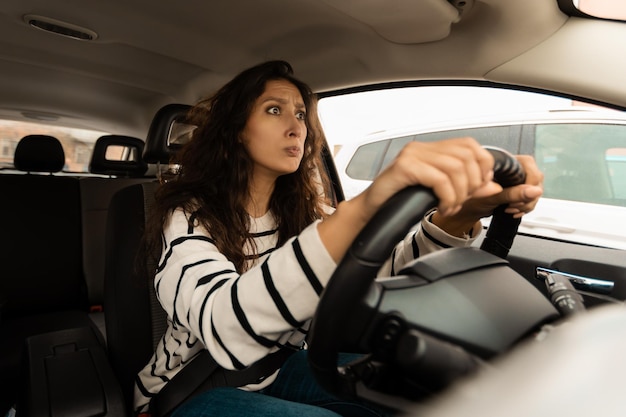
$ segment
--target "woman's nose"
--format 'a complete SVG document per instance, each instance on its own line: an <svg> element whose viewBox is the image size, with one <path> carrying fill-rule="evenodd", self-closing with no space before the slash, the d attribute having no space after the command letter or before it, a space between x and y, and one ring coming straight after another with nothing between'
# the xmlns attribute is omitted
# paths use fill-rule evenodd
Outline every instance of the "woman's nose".
<svg viewBox="0 0 626 417"><path fill-rule="evenodd" d="M301 119L300 120L297 116L293 116L295 117L290 118L289 135L289 136L296 137L301 137L306 128L306 127Z"/></svg>

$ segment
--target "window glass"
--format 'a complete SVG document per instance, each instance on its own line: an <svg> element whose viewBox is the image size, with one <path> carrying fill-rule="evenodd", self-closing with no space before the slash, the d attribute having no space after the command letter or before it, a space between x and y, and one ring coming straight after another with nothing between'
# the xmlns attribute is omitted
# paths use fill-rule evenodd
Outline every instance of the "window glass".
<svg viewBox="0 0 626 417"><path fill-rule="evenodd" d="M404 146L409 142L415 140L415 137L411 135L412 136L407 136L399 138L394 139L390 141L390 144L385 154L381 165L379 171L386 167L397 155Z"/></svg>
<svg viewBox="0 0 626 417"><path fill-rule="evenodd" d="M607 149L605 156L607 163L614 199L619 203L618 205L626 206L626 147L621 148L615 148Z"/></svg>
<svg viewBox="0 0 626 417"><path fill-rule="evenodd" d="M519 153L519 137L510 136L509 132L510 126L494 126L490 127L463 129L424 133L396 138L389 140L378 141L363 145L358 148L348 165L346 172L352 179L373 180L380 171L390 164L404 146L411 141L432 142L451 138L472 137L483 145L500 147L514 154ZM382 155L382 164L380 160Z"/></svg>
<svg viewBox="0 0 626 417"><path fill-rule="evenodd" d="M383 141L379 141L364 145L357 149L346 170L347 175L354 179L373 180L378 173L381 166L380 162L384 155L389 144L388 140Z"/></svg>
<svg viewBox="0 0 626 417"><path fill-rule="evenodd" d="M437 141L452 138L456 138L471 137L475 139L483 145L500 147L517 154L519 137L509 137L509 126L488 126L486 127L459 129L437 132L433 132L416 135L415 140L427 142Z"/></svg>
<svg viewBox="0 0 626 417"><path fill-rule="evenodd" d="M591 16L608 19L621 20L626 20L626 3L622 0L572 0L575 7L581 11Z"/></svg>
<svg viewBox="0 0 626 417"><path fill-rule="evenodd" d="M614 146L626 146L626 125L595 124L570 123L572 124L553 124L537 125L535 137L536 145L536 159L539 167L545 174L544 197L611 205L626 206L623 196L626 182L626 173L623 166L624 156L619 154L620 150Z"/></svg>
<svg viewBox="0 0 626 417"><path fill-rule="evenodd" d="M116 145L107 146L105 154L105 159L109 161L139 161L142 156L138 154L138 151L136 147Z"/></svg>
<svg viewBox="0 0 626 417"><path fill-rule="evenodd" d="M14 153L18 143L23 137L34 134L41 135L47 135L55 137L61 142L64 150L66 161L63 172L87 173L89 169L89 164L94 144L99 137L108 134L104 132L82 129L67 128L50 125L4 120L0 120L0 169L11 169L14 167L13 162Z"/></svg>

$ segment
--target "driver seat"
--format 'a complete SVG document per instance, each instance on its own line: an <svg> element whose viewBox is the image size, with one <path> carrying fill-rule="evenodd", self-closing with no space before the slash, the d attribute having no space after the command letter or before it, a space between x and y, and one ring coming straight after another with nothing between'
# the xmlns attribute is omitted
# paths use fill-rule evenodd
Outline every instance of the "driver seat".
<svg viewBox="0 0 626 417"><path fill-rule="evenodd" d="M136 256L154 197L154 193L159 183L155 180L127 186L115 193L111 200L108 212L105 249L105 260L104 307L109 361L120 385L129 412L132 416L134 386L137 373L147 364L167 326L166 315L156 298L151 281L141 276L136 268ZM167 166L178 148L168 146L167 140L170 125L173 121L184 117L190 106L179 104L171 104L160 109L154 117L146 139L142 157L146 163Z"/></svg>

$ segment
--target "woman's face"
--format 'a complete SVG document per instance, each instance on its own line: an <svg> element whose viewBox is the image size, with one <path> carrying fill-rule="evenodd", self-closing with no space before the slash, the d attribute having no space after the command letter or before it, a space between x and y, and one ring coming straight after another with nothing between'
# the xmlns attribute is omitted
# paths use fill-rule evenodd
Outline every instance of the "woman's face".
<svg viewBox="0 0 626 417"><path fill-rule="evenodd" d="M295 172L298 168L303 156L304 144L307 135L306 118L306 109L300 92L294 85L285 80L273 80L267 82L263 93L255 102L242 134L242 142L254 163L253 175L257 181L264 177L273 181L279 176Z"/></svg>

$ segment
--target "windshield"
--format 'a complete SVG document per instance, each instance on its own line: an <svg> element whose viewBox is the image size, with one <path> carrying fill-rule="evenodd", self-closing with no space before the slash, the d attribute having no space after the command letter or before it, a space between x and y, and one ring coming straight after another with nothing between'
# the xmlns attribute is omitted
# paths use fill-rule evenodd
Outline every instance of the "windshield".
<svg viewBox="0 0 626 417"><path fill-rule="evenodd" d="M411 141L433 141L458 137L472 137L484 145L501 147L512 153L532 155L545 176L544 194L535 210L524 217L519 232L585 244L625 249L626 224L622 221L626 215L626 113L558 96L494 87L470 86L427 86L355 93L322 98L319 107L320 115L336 164L345 196L348 200L364 190L371 182L395 157L404 145Z"/></svg>
<svg viewBox="0 0 626 417"><path fill-rule="evenodd" d="M608 19L621 20L626 20L626 3L622 0L573 0L574 6L579 10L591 16Z"/></svg>

